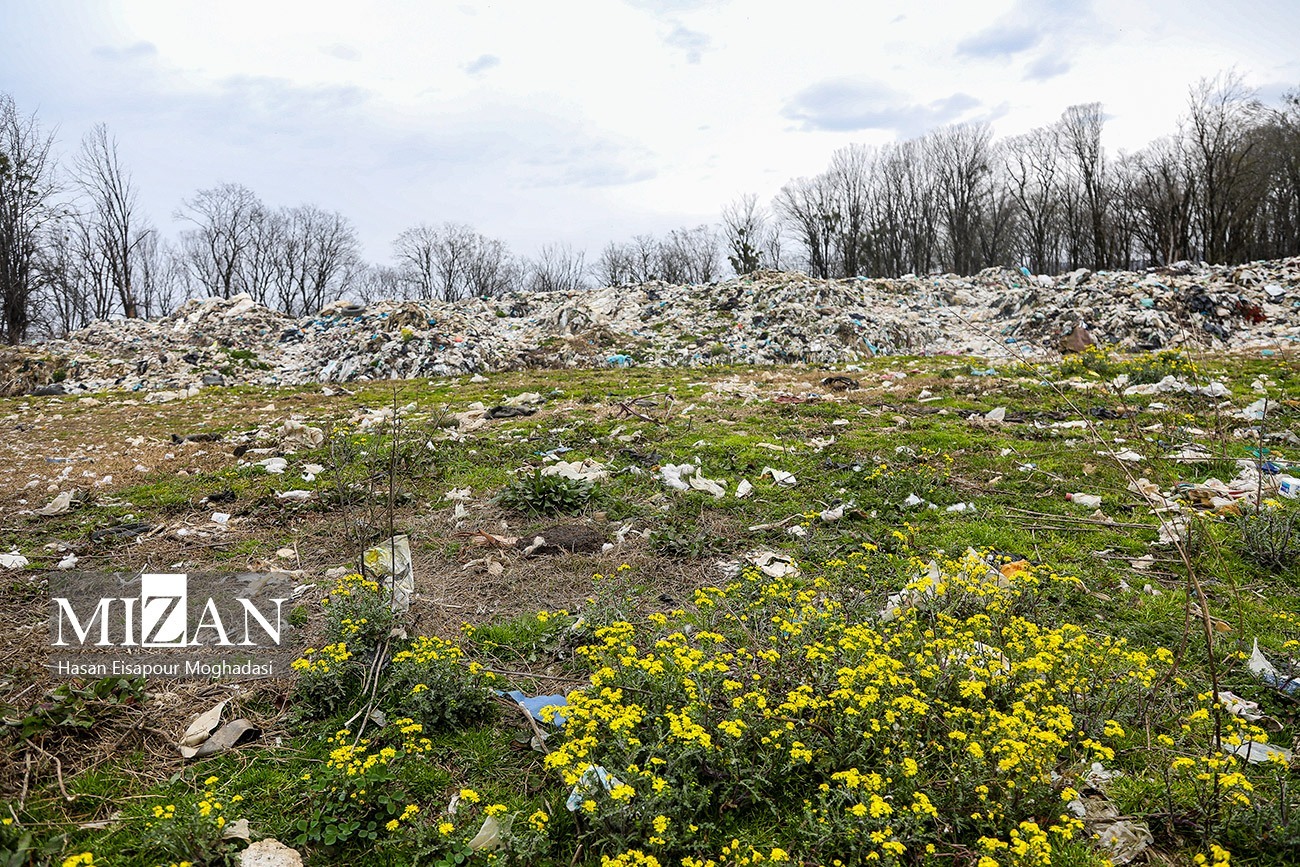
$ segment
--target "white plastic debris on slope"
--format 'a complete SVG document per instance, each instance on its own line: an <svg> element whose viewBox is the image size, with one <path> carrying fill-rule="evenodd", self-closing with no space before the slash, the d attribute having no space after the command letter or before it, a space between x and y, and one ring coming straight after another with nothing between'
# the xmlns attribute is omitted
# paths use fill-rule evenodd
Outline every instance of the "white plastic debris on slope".
<svg viewBox="0 0 1300 867"><path fill-rule="evenodd" d="M0 554L0 568L12 570L22 569L29 565L29 559L14 550L8 553Z"/></svg>
<svg viewBox="0 0 1300 867"><path fill-rule="evenodd" d="M898 618L904 611L938 595L943 579L941 570L936 561L931 559L917 578L911 582L900 592L889 596L879 615L882 622L889 622ZM1002 589L1010 586L1006 576L987 562L972 548L967 548L961 561L962 574L968 578L977 578Z"/></svg>
<svg viewBox="0 0 1300 867"><path fill-rule="evenodd" d="M268 474L282 474L287 470L288 462L285 458L279 457L272 457L256 462L256 465L262 466Z"/></svg>
<svg viewBox="0 0 1300 867"><path fill-rule="evenodd" d="M1146 823L1134 820L1118 820L1100 827L1096 832L1097 846L1105 853L1110 863L1117 865L1128 864L1155 842Z"/></svg>
<svg viewBox="0 0 1300 867"><path fill-rule="evenodd" d="M696 490L706 492L719 499L725 496L726 491L723 483L709 479L703 475L699 467L692 464L665 464L660 467L659 474L664 484L673 489L683 491Z"/></svg>
<svg viewBox="0 0 1300 867"><path fill-rule="evenodd" d="M1260 398L1240 411L1240 417L1247 420L1254 421L1263 420L1270 406L1270 401L1266 398ZM1274 401L1273 406L1277 406Z"/></svg>
<svg viewBox="0 0 1300 867"><path fill-rule="evenodd" d="M362 560L366 573L385 587L391 587L390 607L396 612L405 612L409 610L415 587L409 539L406 535L397 535L365 551Z"/></svg>
<svg viewBox="0 0 1300 867"><path fill-rule="evenodd" d="M542 396L536 392L526 392L505 398L502 402L502 406L515 407L529 407L539 405L543 402Z"/></svg>
<svg viewBox="0 0 1300 867"><path fill-rule="evenodd" d="M756 550L744 554L742 560L718 560L716 565L720 572L728 578L734 578L739 575L745 565L757 568L764 574L773 578L796 577L801 571L793 559L787 555L765 550Z"/></svg>
<svg viewBox="0 0 1300 867"><path fill-rule="evenodd" d="M1145 477L1141 477L1127 485L1127 489L1143 498L1152 508L1154 512L1171 511L1176 511L1180 508L1177 503L1167 498L1158 486Z"/></svg>
<svg viewBox="0 0 1300 867"><path fill-rule="evenodd" d="M824 522L833 522L841 520L844 516L847 509L853 508L853 502L839 504L831 508L823 510L819 514L819 518Z"/></svg>
<svg viewBox="0 0 1300 867"><path fill-rule="evenodd" d="M1296 673L1291 676L1283 676L1262 652L1259 648L1257 639L1253 644L1252 652L1247 662L1248 669L1260 680L1269 686L1291 695L1300 695L1300 667L1292 662L1291 669Z"/></svg>
<svg viewBox="0 0 1300 867"><path fill-rule="evenodd" d="M589 458L582 461L569 462L561 461L543 468L542 476L555 476L586 483L596 483L608 479L609 475L606 465Z"/></svg>
<svg viewBox="0 0 1300 867"><path fill-rule="evenodd" d="M1259 704L1245 699L1229 691L1223 691L1219 693L1219 701L1228 712L1249 722L1258 722L1263 721L1276 722L1261 712Z"/></svg>
<svg viewBox="0 0 1300 867"><path fill-rule="evenodd" d="M1224 751L1244 759L1249 763L1256 764L1274 762L1289 766L1294 756L1291 750L1278 747L1272 744L1249 741L1234 745L1224 744Z"/></svg>
<svg viewBox="0 0 1300 867"><path fill-rule="evenodd" d="M283 423L278 432L282 444L290 448L318 448L324 443L324 433L321 428L304 425L301 421L290 418Z"/></svg>
<svg viewBox="0 0 1300 867"><path fill-rule="evenodd" d="M1296 308L1297 259L1231 266L1181 264L1150 271L1107 271L1076 278L1035 276L995 266L970 276L926 275L867 281L818 280L799 273L765 272L722 280L705 288L662 283L463 299L454 302L395 300L330 305L297 320L245 299L194 299L163 319L99 322L39 348L41 355L62 358L79 379L62 383L69 393L119 387L142 393L164 388L173 400L205 380L272 385L463 375L527 365L560 369L607 366L635 346L638 365L693 366L724 360L746 363L852 364L870 355L942 353L991 357L1005 353L1004 334L1016 334L1017 352L1040 357L1064 349L1066 335L1120 348L1274 348L1300 336L1300 308ZM1206 388L1174 379L1135 387L1151 394ZM256 364L232 366L225 348L247 352ZM703 333L716 335L706 351L693 336ZM148 366L122 361L148 354ZM995 325L971 330L971 321Z"/></svg>
<svg viewBox="0 0 1300 867"><path fill-rule="evenodd" d="M932 559L919 578L911 582L903 591L889 596L885 606L878 614L882 622L891 622L901 615L906 608L912 607L924 600L935 596L941 580L941 572L937 563Z"/></svg>
<svg viewBox="0 0 1300 867"><path fill-rule="evenodd" d="M61 492L47 505L39 509L35 510L36 514L44 516L55 516L67 513L71 508L73 496L73 492L69 490Z"/></svg>
<svg viewBox="0 0 1300 867"><path fill-rule="evenodd" d="M742 499L748 497L754 489L752 484L746 479L742 479L736 487L735 496Z"/></svg>
<svg viewBox="0 0 1300 867"><path fill-rule="evenodd" d="M770 476L777 485L784 487L794 487L797 483L797 479L794 474L778 469L769 466L765 466L761 474Z"/></svg>
<svg viewBox="0 0 1300 867"><path fill-rule="evenodd" d="M1189 518L1179 515L1173 515L1163 519L1160 523L1157 542L1161 544L1175 544L1184 542L1189 538L1190 524Z"/></svg>

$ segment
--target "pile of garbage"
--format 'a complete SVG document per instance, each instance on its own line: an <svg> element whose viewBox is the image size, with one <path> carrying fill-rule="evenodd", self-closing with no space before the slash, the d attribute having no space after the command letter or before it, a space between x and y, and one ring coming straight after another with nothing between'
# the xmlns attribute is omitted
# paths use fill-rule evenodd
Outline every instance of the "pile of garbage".
<svg viewBox="0 0 1300 867"><path fill-rule="evenodd" d="M193 300L162 319L99 322L60 340L0 355L0 393L80 391L112 388L183 393L199 385L282 384L444 376L530 367L562 368L636 365L685 366L721 363L776 363L847 364L880 354L954 354L991 358L1044 357L1097 344L1123 349L1287 348L1300 338L1300 257L1232 267L1185 263L1139 272L1076 271L1055 277L995 267L969 277L950 275L818 280L799 273L765 271L697 287L652 283L458 301L386 301L365 305L342 299L303 319L289 318L242 296Z"/></svg>

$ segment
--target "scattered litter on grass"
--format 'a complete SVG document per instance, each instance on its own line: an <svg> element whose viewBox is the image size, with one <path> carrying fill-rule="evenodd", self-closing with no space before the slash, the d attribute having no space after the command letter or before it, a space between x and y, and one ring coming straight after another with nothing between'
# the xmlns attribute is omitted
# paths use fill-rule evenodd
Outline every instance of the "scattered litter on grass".
<svg viewBox="0 0 1300 867"><path fill-rule="evenodd" d="M287 470L288 462L285 458L279 457L272 457L256 462L256 465L262 466L267 474L282 474Z"/></svg>
<svg viewBox="0 0 1300 867"><path fill-rule="evenodd" d="M405 612L409 610L415 587L409 539L406 535L397 535L366 550L361 561L368 575L384 587L391 588L390 606L394 612Z"/></svg>
<svg viewBox="0 0 1300 867"><path fill-rule="evenodd" d="M1223 749L1227 752L1254 764L1259 764L1269 762L1276 762L1287 766L1292 762L1293 754L1291 750L1278 747L1272 744L1249 741L1234 745L1225 744Z"/></svg>
<svg viewBox="0 0 1300 867"><path fill-rule="evenodd" d="M1097 509L1101 504L1102 501L1101 496L1079 492L1066 494L1066 499L1074 504L1084 508Z"/></svg>
<svg viewBox="0 0 1300 867"><path fill-rule="evenodd" d="M64 514L71 510L74 494L72 490L60 492L48 505L34 511L36 514L44 516L55 516Z"/></svg>
<svg viewBox="0 0 1300 867"><path fill-rule="evenodd" d="M607 794L622 785L621 781L602 766L596 765L587 765L569 794L566 801L566 808L571 812L576 812L581 808L583 801L603 788Z"/></svg>
<svg viewBox="0 0 1300 867"><path fill-rule="evenodd" d="M696 490L706 492L719 499L725 496L725 484L705 477L698 466L691 464L664 464L659 469L659 475L664 484L675 490L683 491Z"/></svg>
<svg viewBox="0 0 1300 867"><path fill-rule="evenodd" d="M765 475L770 476L775 483L782 487L793 487L797 485L797 479L795 475L789 472L768 466L765 466L760 475Z"/></svg>
<svg viewBox="0 0 1300 867"><path fill-rule="evenodd" d="M538 722L552 723L558 727L564 726L565 716L562 709L568 704L565 696L557 694L532 696L528 696L520 690L511 690L504 693L516 702ZM556 708L552 715L542 713L547 708Z"/></svg>
<svg viewBox="0 0 1300 867"><path fill-rule="evenodd" d="M1252 652L1247 662L1247 667L1256 677L1267 685L1284 693L1294 695L1300 695L1300 665L1292 662L1289 669L1296 674L1283 677L1258 647L1258 639L1253 642Z"/></svg>
<svg viewBox="0 0 1300 867"><path fill-rule="evenodd" d="M558 476L563 478L590 484L605 481L610 477L605 465L593 459L589 458L582 461L569 462L561 461L543 468L541 472L543 476Z"/></svg>
<svg viewBox="0 0 1300 867"><path fill-rule="evenodd" d="M179 751L184 758L193 758L197 752L197 748L205 742L220 723L221 717L228 700L224 700L194 718L179 741Z"/></svg>
<svg viewBox="0 0 1300 867"><path fill-rule="evenodd" d="M241 745L246 744L260 737L261 732L250 720L240 718L228 722L204 740L197 747L189 759L200 759L221 754Z"/></svg>

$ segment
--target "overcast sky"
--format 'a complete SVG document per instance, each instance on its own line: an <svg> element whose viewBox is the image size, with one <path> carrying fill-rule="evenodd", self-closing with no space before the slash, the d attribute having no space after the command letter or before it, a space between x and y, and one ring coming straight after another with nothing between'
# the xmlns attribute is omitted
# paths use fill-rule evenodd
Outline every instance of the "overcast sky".
<svg viewBox="0 0 1300 867"><path fill-rule="evenodd" d="M853 142L880 143L954 121L989 120L1000 137L1053 121L1070 104L1101 100L1110 118L1104 135L1109 149L1133 149L1174 128L1190 83L1234 66L1270 103L1300 82L1300 0L934 0L791 2L676 0L462 3L373 0L146 2L0 0L0 88L58 132L60 148L69 155L93 123L108 123L154 220L170 234L174 208L196 190L230 180L246 184L273 206L309 202L341 211L355 222L369 257L386 260L396 233L417 222L463 221L527 254L546 241L565 241L595 256L606 241L717 220L720 206L749 191L767 201L789 178L820 172L835 149Z"/></svg>

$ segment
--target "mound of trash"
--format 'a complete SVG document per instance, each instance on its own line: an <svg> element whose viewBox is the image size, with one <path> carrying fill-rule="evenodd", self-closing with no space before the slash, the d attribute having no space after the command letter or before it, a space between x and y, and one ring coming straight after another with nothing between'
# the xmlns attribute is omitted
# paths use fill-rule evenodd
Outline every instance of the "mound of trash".
<svg viewBox="0 0 1300 867"><path fill-rule="evenodd" d="M99 322L61 339L0 354L0 394L55 393L115 388L183 393L203 385L280 384L445 376L533 367L562 368L639 365L684 366L724 363L842 365L880 354L973 355L992 360L1043 357L1099 345L1122 349L1281 349L1300 339L1300 257L1232 266L1181 263L1140 272L1079 270L1055 277L994 267L969 277L950 275L818 280L799 273L765 271L704 285L680 286L656 282L572 292L528 293L453 302L398 300L365 305L343 299L298 320L259 305L246 295L190 301L161 319Z"/></svg>

